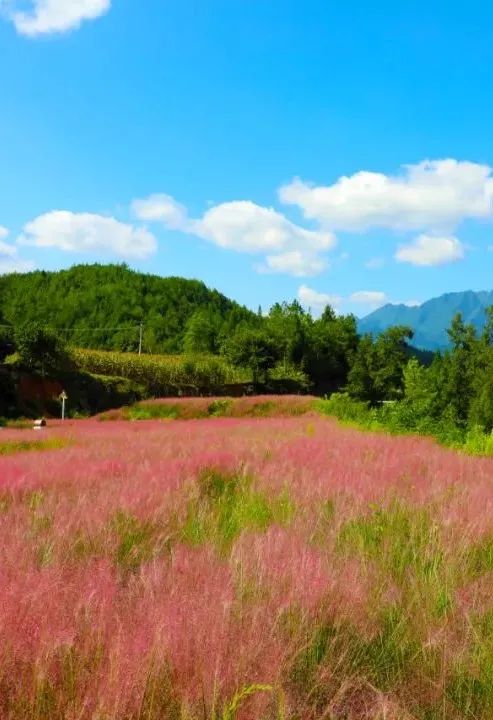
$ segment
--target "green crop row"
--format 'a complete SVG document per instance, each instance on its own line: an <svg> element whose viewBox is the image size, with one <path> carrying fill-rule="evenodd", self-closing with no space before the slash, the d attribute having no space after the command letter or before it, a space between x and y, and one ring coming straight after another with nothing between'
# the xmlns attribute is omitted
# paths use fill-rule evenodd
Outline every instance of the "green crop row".
<svg viewBox="0 0 493 720"><path fill-rule="evenodd" d="M180 391L191 393L205 391L230 383L246 382L250 381L249 372L234 368L221 358L213 356L140 355L131 353L111 352L81 349L73 349L71 353L78 369L95 374L123 377L144 385L150 394L163 395Z"/></svg>

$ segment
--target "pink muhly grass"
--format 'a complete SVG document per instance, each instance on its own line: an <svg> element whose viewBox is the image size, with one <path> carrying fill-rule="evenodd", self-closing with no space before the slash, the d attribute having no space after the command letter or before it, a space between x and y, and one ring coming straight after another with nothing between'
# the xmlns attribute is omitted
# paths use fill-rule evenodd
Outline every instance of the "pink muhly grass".
<svg viewBox="0 0 493 720"><path fill-rule="evenodd" d="M474 686L466 668L482 666L490 638L488 622L493 566L492 459L460 456L427 440L362 433L313 416L290 417L300 408L293 399L275 399L283 417L184 420L178 423L82 420L46 431L71 441L63 448L0 457L0 711L10 720L42 720L46 717L115 720L158 720L163 713L153 701L189 709L192 720L210 720L239 690L257 682L274 686L275 693L256 696L243 710L245 718L270 714L275 697L283 697L286 718L345 717L366 700L372 712L411 713L413 702L423 702L420 711L440 696L449 717L460 718L468 701L459 694ZM247 478L249 485L234 497L237 526L228 543L218 543L214 522L204 523L206 534L194 548L184 542L183 523L197 506L210 521L230 506L201 499L200 477L211 469L227 478ZM352 653L363 660L351 677L338 675ZM281 523L271 510L281 498L290 508ZM248 415L258 398L238 401L236 412ZM2 437L32 438L32 430L6 431ZM392 525L392 507L402 507L402 525ZM329 627L334 634L334 647L319 642ZM403 672L387 675L387 667L403 663ZM252 523L249 513L260 512L262 522ZM386 621L397 639L384 635ZM250 491L261 499L250 508ZM489 705L475 713L486 719ZM429 520L419 525L422 512Z"/></svg>

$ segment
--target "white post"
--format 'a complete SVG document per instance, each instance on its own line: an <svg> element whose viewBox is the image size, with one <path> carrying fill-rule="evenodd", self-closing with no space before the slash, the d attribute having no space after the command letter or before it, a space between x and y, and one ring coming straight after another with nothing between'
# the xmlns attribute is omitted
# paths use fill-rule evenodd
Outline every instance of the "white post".
<svg viewBox="0 0 493 720"><path fill-rule="evenodd" d="M140 323L139 343L139 355L143 354L142 353L143 332L143 322Z"/></svg>
<svg viewBox="0 0 493 720"><path fill-rule="evenodd" d="M68 397L65 391L62 391L61 395L59 396L61 401L62 401L62 421L66 420L65 419L65 404Z"/></svg>

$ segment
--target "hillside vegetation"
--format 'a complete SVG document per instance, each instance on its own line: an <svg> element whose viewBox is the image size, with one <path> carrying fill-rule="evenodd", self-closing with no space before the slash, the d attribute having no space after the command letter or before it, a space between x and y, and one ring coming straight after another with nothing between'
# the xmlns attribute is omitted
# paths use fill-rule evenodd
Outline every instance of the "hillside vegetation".
<svg viewBox="0 0 493 720"><path fill-rule="evenodd" d="M138 350L141 322L143 355L181 354L188 358L221 357L215 367L235 366L257 385L271 379L294 379L306 388L311 386L318 392L332 392L345 384L350 363L358 342L355 317L337 315L329 308L316 320L298 302L275 304L266 315L252 312L197 281L153 276L135 272L124 266L90 265L53 273L41 271L0 277L0 324L4 325L0 337L0 360L21 346L29 350L23 354L24 364L44 372L60 364L52 361L62 348L81 348L130 353ZM91 367L91 372L102 372Z"/></svg>
<svg viewBox="0 0 493 720"><path fill-rule="evenodd" d="M6 360L0 374L0 414L19 414L14 397L23 373L49 380L52 388L71 387L71 409L96 412L125 404L151 397L186 395L232 395L258 393L312 393L319 396L346 393L332 402L335 414L343 418L358 415L366 427L369 419L359 411L363 406L377 423L397 432L432 434L449 444L471 444L484 447L493 428L493 308L486 308L480 332L458 312L447 330L449 349L442 354L430 355L415 352L412 327L395 325L374 336L358 334L355 316L339 316L328 306L316 319L296 301L274 304L267 313L253 313L195 281L142 275L122 266L93 266L78 267L57 273L39 272L1 278L0 306L7 326L0 337L0 360ZM135 346L138 320L144 323L143 354L129 352ZM154 344L175 349L175 354L149 354L149 337ZM104 323L116 325L107 335L91 326ZM133 334L134 339L124 352L117 347ZM89 345L90 349L79 346L78 332ZM116 327L120 323L128 323L126 330ZM20 380L11 380L14 372Z"/></svg>
<svg viewBox="0 0 493 720"><path fill-rule="evenodd" d="M208 289L202 282L175 277L164 278L132 271L126 265L76 265L70 269L57 272L37 271L25 274L13 274L0 277L0 315L5 323L15 326L20 320L24 323L37 322L57 330L68 343L80 347L131 351L139 348L139 323L144 322L144 348L146 352L159 353L182 352L186 345L185 337L189 321L203 311L217 327L217 335L228 335L239 322L252 320L255 315L215 290Z"/></svg>
<svg viewBox="0 0 493 720"><path fill-rule="evenodd" d="M99 375L123 377L144 385L150 395L168 395L174 390L176 394L186 394L187 389L192 393L229 383L251 381L249 374L228 364L224 358L211 356L140 355L131 353L107 352L94 350L72 349L71 355L79 369Z"/></svg>

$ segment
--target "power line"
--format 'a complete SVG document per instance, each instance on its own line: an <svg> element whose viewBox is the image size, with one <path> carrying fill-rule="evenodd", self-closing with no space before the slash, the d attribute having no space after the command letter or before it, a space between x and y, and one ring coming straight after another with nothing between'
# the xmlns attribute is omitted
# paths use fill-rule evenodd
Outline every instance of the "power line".
<svg viewBox="0 0 493 720"><path fill-rule="evenodd" d="M142 324L136 324L123 327L115 327L93 328L77 328L58 328L53 326L47 325L39 325L44 329L49 329L58 332L101 332L120 331L139 330ZM0 328L5 329L14 330L13 326L0 324Z"/></svg>

